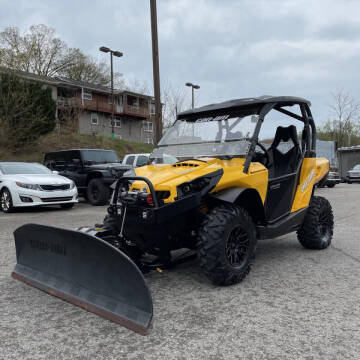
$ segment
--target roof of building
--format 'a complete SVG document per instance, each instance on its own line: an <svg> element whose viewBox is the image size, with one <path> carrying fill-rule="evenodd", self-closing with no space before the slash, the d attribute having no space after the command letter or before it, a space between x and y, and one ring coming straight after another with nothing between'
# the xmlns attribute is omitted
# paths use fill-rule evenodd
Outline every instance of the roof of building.
<svg viewBox="0 0 360 360"><path fill-rule="evenodd" d="M214 104L212 104L197 108L188 110L180 113L178 117L182 117L194 115L212 113L221 112L222 110L226 110L239 108L246 107L255 108L260 107L268 103L277 103L283 106L291 106L295 104L304 103L310 106L311 102L303 98L298 97L286 96L276 96L264 95L259 97L247 98L236 99Z"/></svg>
<svg viewBox="0 0 360 360"><path fill-rule="evenodd" d="M111 88L106 86L99 85L83 81L75 80L69 78L63 77L58 76L52 77L45 76L23 71L17 71L15 72L19 77L31 80L38 81L51 85L78 88L82 88L96 92L111 94ZM133 91L125 90L114 89L114 94L127 94L131 95L144 97L149 99L153 99L153 96L148 95L134 92ZM8 69L1 68L2 71L6 71Z"/></svg>

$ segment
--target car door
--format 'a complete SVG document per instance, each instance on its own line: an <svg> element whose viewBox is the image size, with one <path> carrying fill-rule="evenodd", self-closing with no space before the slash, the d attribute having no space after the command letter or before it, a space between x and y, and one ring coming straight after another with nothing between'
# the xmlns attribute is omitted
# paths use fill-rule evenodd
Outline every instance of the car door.
<svg viewBox="0 0 360 360"><path fill-rule="evenodd" d="M66 160L65 167L65 176L75 182L76 186L81 187L83 184L83 178L85 177L82 164L80 153L80 151L73 150L75 151L69 151L67 152L65 162Z"/></svg>

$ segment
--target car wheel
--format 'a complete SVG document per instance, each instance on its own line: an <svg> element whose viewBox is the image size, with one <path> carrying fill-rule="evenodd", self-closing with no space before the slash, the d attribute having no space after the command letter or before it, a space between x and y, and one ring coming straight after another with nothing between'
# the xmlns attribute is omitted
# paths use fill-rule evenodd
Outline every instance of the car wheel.
<svg viewBox="0 0 360 360"><path fill-rule="evenodd" d="M87 198L90 203L95 206L106 205L110 197L110 190L108 186L104 184L102 180L97 178L96 179L92 179L89 183L87 189Z"/></svg>
<svg viewBox="0 0 360 360"><path fill-rule="evenodd" d="M328 188L333 188L335 185L335 183L330 183L328 184L327 185Z"/></svg>
<svg viewBox="0 0 360 360"><path fill-rule="evenodd" d="M69 203L67 204L60 204L60 207L63 209L72 209L74 207L74 203Z"/></svg>
<svg viewBox="0 0 360 360"><path fill-rule="evenodd" d="M2 190L0 197L0 206L2 211L6 213L11 213L14 209L13 205L12 200L11 194L9 190L5 188L5 189Z"/></svg>
<svg viewBox="0 0 360 360"><path fill-rule="evenodd" d="M223 286L235 284L243 280L249 272L253 262L257 242L255 226L249 214L244 208L237 206L220 206L213 209L206 217L199 230L197 248L201 268L205 274L214 284Z"/></svg>
<svg viewBox="0 0 360 360"><path fill-rule="evenodd" d="M332 239L334 223L333 214L331 205L328 200L323 197L313 196L305 217L304 221L301 227L297 232L298 239L302 246L309 249L320 250L327 248L330 244Z"/></svg>

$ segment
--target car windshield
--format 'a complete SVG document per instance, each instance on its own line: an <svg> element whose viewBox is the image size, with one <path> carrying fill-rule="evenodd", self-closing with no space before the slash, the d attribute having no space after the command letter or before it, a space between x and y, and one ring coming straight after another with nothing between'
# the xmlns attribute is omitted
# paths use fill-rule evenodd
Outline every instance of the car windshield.
<svg viewBox="0 0 360 360"><path fill-rule="evenodd" d="M187 158L232 156L246 156L250 142L258 117L253 115L249 115L241 117L233 117L227 115L221 116L193 119L190 120L186 119L177 120L173 126L168 130L159 143L157 147L149 157L159 163L172 163Z"/></svg>
<svg viewBox="0 0 360 360"><path fill-rule="evenodd" d="M6 175L25 174L34 174L39 175L48 174L52 174L52 173L49 169L44 166L40 164L34 163L2 163L0 166L1 171Z"/></svg>
<svg viewBox="0 0 360 360"><path fill-rule="evenodd" d="M360 170L360 164L356 165L355 165L353 169L354 170Z"/></svg>
<svg viewBox="0 0 360 360"><path fill-rule="evenodd" d="M114 151L96 150L83 150L82 153L83 158L84 162L93 164L98 163L116 163L121 162Z"/></svg>

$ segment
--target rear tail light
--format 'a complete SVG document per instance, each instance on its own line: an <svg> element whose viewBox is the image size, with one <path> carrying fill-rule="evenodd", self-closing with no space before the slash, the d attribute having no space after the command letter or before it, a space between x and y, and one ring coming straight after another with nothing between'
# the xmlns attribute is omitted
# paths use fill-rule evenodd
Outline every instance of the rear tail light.
<svg viewBox="0 0 360 360"><path fill-rule="evenodd" d="M151 194L148 194L146 197L146 201L148 205L152 206L153 204L153 200Z"/></svg>

